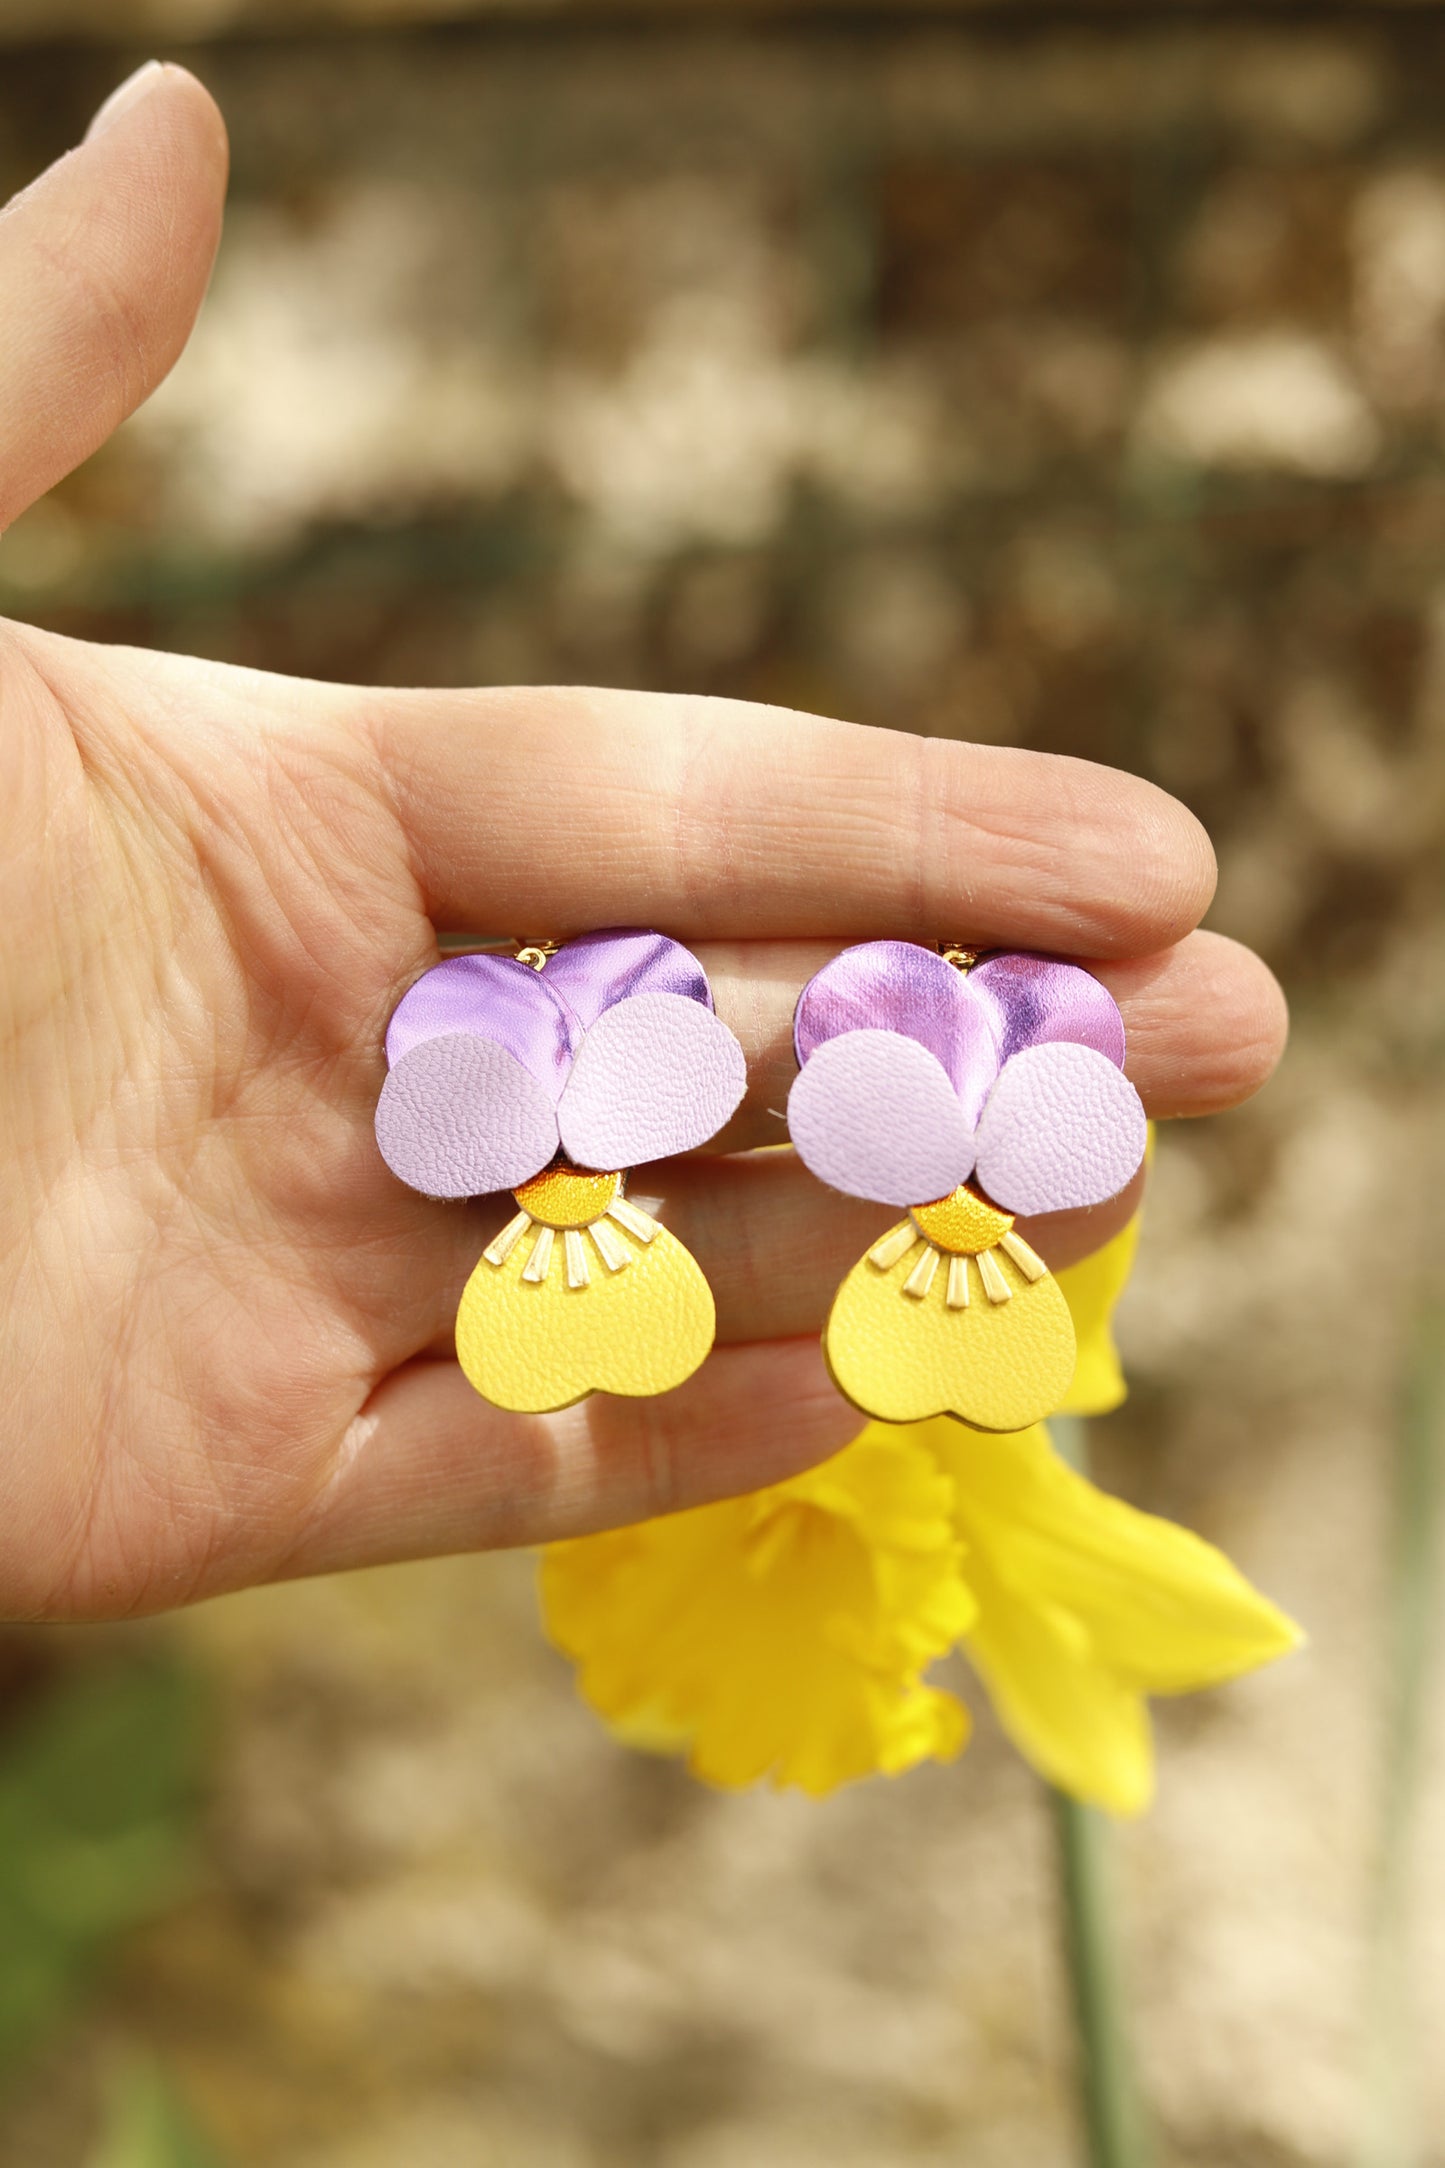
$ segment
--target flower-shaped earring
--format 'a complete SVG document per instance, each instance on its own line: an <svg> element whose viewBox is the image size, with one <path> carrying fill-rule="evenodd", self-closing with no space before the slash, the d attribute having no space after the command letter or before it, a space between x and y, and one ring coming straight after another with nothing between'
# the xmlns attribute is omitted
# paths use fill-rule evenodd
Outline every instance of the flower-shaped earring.
<svg viewBox="0 0 1445 2168"><path fill-rule="evenodd" d="M883 940L850 948L806 985L794 1015L799 1071L788 1100L788 1123L794 1145L813 1174L836 1190L909 1210L849 1273L836 1294L824 1335L825 1353L839 1390L865 1413L893 1423L948 1413L985 1432L1021 1430L1054 1411L1067 1393L1076 1357L1069 1307L1044 1263L1014 1229L1014 1217L1099 1204L1122 1190L1143 1160L1147 1125L1138 1095L1123 1075L1124 1031L1118 1008L1101 984L1080 967L1029 954L1002 953L975 967L971 952Z"/></svg>
<svg viewBox="0 0 1445 2168"><path fill-rule="evenodd" d="M460 1366L478 1392L497 1406L520 1412L555 1411L597 1390L632 1396L665 1392L692 1375L713 1344L716 1315L709 1285L684 1245L623 1195L627 1168L699 1146L722 1127L743 1097L747 1075L742 1049L714 1013L706 974L685 947L653 932L591 933L560 946L454 956L424 974L396 1008L385 1039L389 1070L376 1113L376 1133L384 1159L401 1180L429 1196L458 1199L513 1189L519 1210L485 1250L462 1295L455 1334Z"/></svg>

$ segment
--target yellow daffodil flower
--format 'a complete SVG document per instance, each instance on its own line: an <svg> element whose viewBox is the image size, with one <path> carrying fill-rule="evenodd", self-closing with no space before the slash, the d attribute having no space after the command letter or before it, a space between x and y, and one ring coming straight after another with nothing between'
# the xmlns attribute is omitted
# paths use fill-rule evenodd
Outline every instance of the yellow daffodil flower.
<svg viewBox="0 0 1445 2168"><path fill-rule="evenodd" d="M1122 1404L1128 1393L1112 1329L1113 1313L1132 1272L1140 1234L1140 1216L1136 1213L1121 1231L1093 1255L1057 1273L1056 1279L1073 1316L1078 1356L1071 1385L1056 1412L1084 1416L1108 1413Z"/></svg>
<svg viewBox="0 0 1445 2168"><path fill-rule="evenodd" d="M956 1697L924 1682L927 1666L959 1645L987 1687L1004 1727L1032 1764L1065 1790L1124 1815L1142 1810L1152 1794L1153 1762L1146 1696L1210 1686L1296 1646L1298 1632L1212 1545L1104 1494L1056 1456L1044 1427L989 1437L937 1418L900 1426L875 1423L825 1466L754 1495L550 1548L542 1567L542 1608L551 1637L578 1665L581 1691L621 1738L641 1748L685 1754L696 1775L724 1787L764 1778L820 1795L858 1777L955 1757L967 1740L968 1715ZM1112 1309L1127 1278L1138 1230L1133 1224L1092 1258L1060 1275L1080 1340L1079 1368L1066 1407L1090 1414L1118 1404L1124 1387L1111 1335Z"/></svg>
<svg viewBox="0 0 1445 2168"><path fill-rule="evenodd" d="M1300 1634L1213 1546L1184 1529L1104 1494L1057 1456L1043 1424L1004 1439L973 1439L958 1425L938 1419L915 1428L918 1439L954 1477L954 1522L964 1542L963 1574L978 1609L962 1643L1006 1731L1035 1768L1064 1790L1122 1815L1140 1812L1153 1796L1153 1755L1145 1696L1186 1692L1223 1682L1297 1646Z"/></svg>
<svg viewBox="0 0 1445 2168"><path fill-rule="evenodd" d="M823 1467L759 1493L627 1529L551 1546L542 1563L542 1602L550 1636L578 1665L581 1691L621 1738L638 1747L687 1752L695 1774L722 1786L744 1786L766 1775L818 1795L854 1778L957 1755L968 1736L968 1715L954 1697L922 1684L921 1673L971 1626L976 1609L960 1571L962 1549L953 1522L953 1483L906 1433L878 1425Z"/></svg>

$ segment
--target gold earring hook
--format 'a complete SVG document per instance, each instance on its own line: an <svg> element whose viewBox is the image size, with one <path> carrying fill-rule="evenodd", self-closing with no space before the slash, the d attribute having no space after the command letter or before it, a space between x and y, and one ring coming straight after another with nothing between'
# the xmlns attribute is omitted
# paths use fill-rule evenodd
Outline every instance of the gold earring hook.
<svg viewBox="0 0 1445 2168"><path fill-rule="evenodd" d="M965 975L978 961L978 952L957 942L940 940L936 944L937 951L944 960Z"/></svg>
<svg viewBox="0 0 1445 2168"><path fill-rule="evenodd" d="M548 938L515 936L514 960L540 973L549 958L557 952L560 944Z"/></svg>

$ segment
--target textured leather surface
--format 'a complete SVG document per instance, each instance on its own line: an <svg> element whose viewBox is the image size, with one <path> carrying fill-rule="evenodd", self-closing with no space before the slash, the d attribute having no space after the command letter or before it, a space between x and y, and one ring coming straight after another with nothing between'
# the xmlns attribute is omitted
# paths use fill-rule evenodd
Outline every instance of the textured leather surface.
<svg viewBox="0 0 1445 2168"><path fill-rule="evenodd" d="M808 1168L823 1182L852 1196L898 1205L927 1202L947 1195L973 1171L973 1134L948 1077L936 1057L914 1039L890 1030L854 1030L820 1044L797 1075L788 1098L788 1122L791 1138Z"/></svg>
<svg viewBox="0 0 1445 2168"><path fill-rule="evenodd" d="M746 1060L736 1039L711 1011L687 996L664 992L642 994L614 1004L588 1030L558 1107L562 1143L576 1164L596 1168L628 1167L702 1145L721 1128L738 1105L746 1089Z"/></svg>
<svg viewBox="0 0 1445 2168"><path fill-rule="evenodd" d="M919 1301L901 1291L921 1252L917 1244L884 1272L864 1258L848 1273L835 1298L824 1336L824 1350L837 1388L861 1411L888 1422L910 1422L947 1412L986 1432L1021 1430L1053 1413L1068 1392L1077 1355L1069 1307L1051 1274L1031 1284L1002 1250L992 1252L1011 1290L1011 1300L995 1306L983 1296L976 1279L968 1308L950 1311L946 1301L947 1271L939 1269L929 1293Z"/></svg>
<svg viewBox="0 0 1445 2168"><path fill-rule="evenodd" d="M595 1390L630 1396L652 1395L673 1389L694 1372L710 1350L716 1329L713 1297L703 1274L684 1245L660 1228L648 1247L629 1242L633 1262L612 1274L595 1259L588 1287L568 1288L561 1241L556 1244L545 1280L533 1285L522 1278L532 1244L525 1237L500 1268L480 1261L464 1289L456 1325L457 1358L473 1387L492 1404L517 1412L547 1412L570 1405Z"/></svg>
<svg viewBox="0 0 1445 2168"><path fill-rule="evenodd" d="M976 1124L985 1096L996 1075L1001 1057L997 1004L975 999L969 980L935 951L907 941L885 940L852 946L826 964L802 990L794 1015L795 1054L804 1067L821 1045L847 1032L865 1029L889 1030L917 1041L938 1059L957 1092L969 1125Z"/></svg>
<svg viewBox="0 0 1445 2168"><path fill-rule="evenodd" d="M977 1180L996 1203L1013 1212L1025 1214L1082 1207L1102 1202L1123 1188L1144 1157L1147 1123L1137 1092L1108 1057L1089 1047L1056 1042L1025 1049L1006 1064L985 1108L977 1139Z"/></svg>
<svg viewBox="0 0 1445 2168"><path fill-rule="evenodd" d="M556 1111L548 1092L514 1056L492 1041L466 1032L427 1039L402 1056L388 1072L376 1112L376 1134L383 1157L401 1180L427 1195L447 1198L480 1195L510 1188L538 1172L556 1153L558 1137Z"/></svg>

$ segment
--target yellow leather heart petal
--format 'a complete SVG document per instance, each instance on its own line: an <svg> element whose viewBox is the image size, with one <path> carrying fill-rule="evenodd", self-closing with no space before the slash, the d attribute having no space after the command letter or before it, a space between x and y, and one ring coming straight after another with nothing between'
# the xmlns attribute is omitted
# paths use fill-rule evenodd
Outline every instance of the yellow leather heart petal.
<svg viewBox="0 0 1445 2168"><path fill-rule="evenodd" d="M648 1245L624 1241L631 1260L622 1270L611 1271L587 1232L579 1237L587 1246L588 1284L569 1286L563 1241L555 1239L544 1276L536 1282L524 1278L536 1240L531 1233L518 1242L500 1267L482 1259L466 1284L457 1315L456 1344L459 1363L474 1388L488 1401L511 1412L554 1412L598 1391L645 1397L671 1390L696 1371L714 1343L716 1311L708 1282L684 1245L660 1227Z"/></svg>
<svg viewBox="0 0 1445 2168"><path fill-rule="evenodd" d="M1009 1289L1009 1300L990 1302L971 1258L967 1263L971 1293L967 1308L948 1307L949 1258L940 1256L929 1291L920 1298L902 1292L924 1252L916 1242L884 1270L865 1256L847 1275L836 1295L825 1330L824 1351L837 1388L863 1412L889 1423L907 1423L949 1413L977 1429L993 1432L1021 1431L1055 1411L1067 1392L1077 1356L1070 1308L1051 1274L1031 1281L1001 1249L989 1252Z"/></svg>

